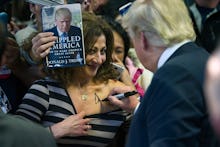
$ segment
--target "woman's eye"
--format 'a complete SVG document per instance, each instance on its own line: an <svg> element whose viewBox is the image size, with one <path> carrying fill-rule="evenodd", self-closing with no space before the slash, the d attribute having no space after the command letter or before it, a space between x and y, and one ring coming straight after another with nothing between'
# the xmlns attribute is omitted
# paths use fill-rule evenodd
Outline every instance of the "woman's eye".
<svg viewBox="0 0 220 147"><path fill-rule="evenodd" d="M120 49L115 49L115 53L118 54L120 54L124 52Z"/></svg>
<svg viewBox="0 0 220 147"><path fill-rule="evenodd" d="M96 52L96 50L94 49L90 49L88 53L91 54L97 53Z"/></svg>
<svg viewBox="0 0 220 147"><path fill-rule="evenodd" d="M105 48L104 47L101 51L101 54L105 54L107 49Z"/></svg>

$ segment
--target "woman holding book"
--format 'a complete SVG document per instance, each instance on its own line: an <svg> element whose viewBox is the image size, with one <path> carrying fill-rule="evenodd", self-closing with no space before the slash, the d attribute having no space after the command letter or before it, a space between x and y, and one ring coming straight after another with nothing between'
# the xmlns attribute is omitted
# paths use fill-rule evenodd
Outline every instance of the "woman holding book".
<svg viewBox="0 0 220 147"><path fill-rule="evenodd" d="M83 27L86 65L81 67L72 67L64 68L48 69L49 77L35 82L30 88L28 92L24 97L22 103L17 111L17 114L23 116L44 126L49 128L57 140L58 145L75 146L110 146L116 133L121 125L130 115L130 113L126 113L117 107L113 106L107 101L101 101L109 95L111 90L118 86L126 86L117 80L117 73L111 64L112 60L111 55L112 53L113 37L111 30L104 21L92 14L84 13L83 16ZM43 33L39 33L33 40L34 44L33 45L37 54L35 58L47 56L49 49L57 38L53 36L51 32L45 32ZM134 98L132 105L136 106L138 100ZM131 92L135 88L127 86Z"/></svg>

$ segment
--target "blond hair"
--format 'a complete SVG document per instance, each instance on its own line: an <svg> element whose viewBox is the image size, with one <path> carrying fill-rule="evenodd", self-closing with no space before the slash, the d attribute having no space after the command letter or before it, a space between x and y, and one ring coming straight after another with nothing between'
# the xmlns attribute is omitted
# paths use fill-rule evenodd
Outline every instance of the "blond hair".
<svg viewBox="0 0 220 147"><path fill-rule="evenodd" d="M139 32L144 32L145 36L153 45L158 46L169 46L173 44L178 43L185 40L195 40L195 34L190 16L183 0L136 0L132 5L130 9L127 14L123 18L123 25L128 31L131 37L138 37Z"/></svg>
<svg viewBox="0 0 220 147"><path fill-rule="evenodd" d="M72 19L72 15L70 10L69 9L64 7L65 8L60 8L56 10L55 15L55 19L58 20L63 17L67 17L71 19L70 20Z"/></svg>

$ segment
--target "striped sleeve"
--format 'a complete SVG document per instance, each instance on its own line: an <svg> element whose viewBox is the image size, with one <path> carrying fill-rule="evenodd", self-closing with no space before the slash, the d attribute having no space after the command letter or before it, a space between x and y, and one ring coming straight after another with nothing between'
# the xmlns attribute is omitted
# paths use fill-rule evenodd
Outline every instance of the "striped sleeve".
<svg viewBox="0 0 220 147"><path fill-rule="evenodd" d="M41 123L41 121L49 106L49 91L46 85L42 80L38 80L40 81L35 82L30 88L23 98L22 103L20 104L18 109L16 113L18 115L20 115L28 119L38 123Z"/></svg>

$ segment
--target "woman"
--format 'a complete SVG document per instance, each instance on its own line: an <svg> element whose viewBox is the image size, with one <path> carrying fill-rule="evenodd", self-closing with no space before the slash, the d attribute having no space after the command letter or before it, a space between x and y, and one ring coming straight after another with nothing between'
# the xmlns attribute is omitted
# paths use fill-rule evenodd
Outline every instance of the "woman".
<svg viewBox="0 0 220 147"><path fill-rule="evenodd" d="M113 40L111 29L108 28L104 21L103 21L92 14L84 13L83 16L83 28L86 58L86 65L82 67L66 68L49 69L49 73L52 79L43 79L36 82L31 86L28 93L24 97L23 101L18 110L17 114L21 115L38 123L42 123L45 127L49 127L55 138L56 138L59 145L82 146L106 146L112 141L116 132L120 126L126 119L129 114L122 111L108 102L101 101L107 97L112 89L117 86L125 86L124 84L116 80L117 74L110 63L112 62L111 56ZM40 56L44 57L48 51L51 44L56 38L49 32L38 34L33 40L33 47L37 53L36 58Z"/></svg>
<svg viewBox="0 0 220 147"><path fill-rule="evenodd" d="M130 83L135 86L140 96L143 97L144 93L151 81L152 75L152 73L144 68L138 59L135 52L133 48L130 48L130 38L129 38L127 33L120 23L119 23L113 19L108 17L103 17L108 23L111 27L113 32L114 42L112 57L113 58L113 62L124 67L125 66L127 70L124 70L121 75L120 80L126 84L127 85Z"/></svg>

